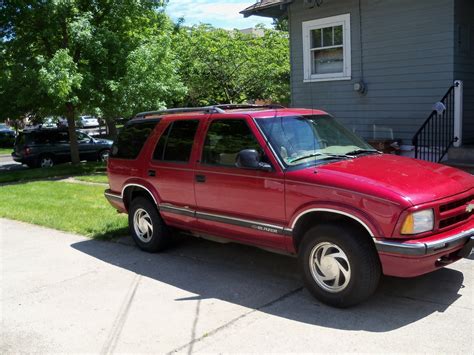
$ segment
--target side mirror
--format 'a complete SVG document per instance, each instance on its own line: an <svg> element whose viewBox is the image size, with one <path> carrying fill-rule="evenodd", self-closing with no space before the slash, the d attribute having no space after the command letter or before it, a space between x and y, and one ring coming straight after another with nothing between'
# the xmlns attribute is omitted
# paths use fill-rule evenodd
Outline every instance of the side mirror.
<svg viewBox="0 0 474 355"><path fill-rule="evenodd" d="M272 168L270 164L266 163L260 161L260 157L258 152L254 149L244 149L239 152L237 156L235 165L240 168L268 171L272 171Z"/></svg>

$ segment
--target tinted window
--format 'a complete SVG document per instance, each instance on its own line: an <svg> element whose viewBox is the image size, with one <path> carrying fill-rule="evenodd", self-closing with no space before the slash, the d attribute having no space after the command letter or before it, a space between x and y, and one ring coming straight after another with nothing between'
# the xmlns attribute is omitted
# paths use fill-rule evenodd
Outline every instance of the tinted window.
<svg viewBox="0 0 474 355"><path fill-rule="evenodd" d="M225 119L227 120L214 120L211 124L206 137L202 160L203 163L208 164L228 166L235 166L236 157L239 152L244 149L255 149L261 153L261 149L252 132L244 120Z"/></svg>
<svg viewBox="0 0 474 355"><path fill-rule="evenodd" d="M82 132L76 132L77 136L77 140L79 141L88 142L90 141L90 137L86 134Z"/></svg>
<svg viewBox="0 0 474 355"><path fill-rule="evenodd" d="M173 121L167 128L160 138L154 152L153 159L164 161L185 162L189 161L194 140L195 134L199 124L199 120L180 120L178 121Z"/></svg>
<svg viewBox="0 0 474 355"><path fill-rule="evenodd" d="M111 156L118 158L125 159L135 159L139 154L145 142L157 123L156 120L152 122L146 122L134 123L126 125L121 131L116 142L114 144L112 150Z"/></svg>

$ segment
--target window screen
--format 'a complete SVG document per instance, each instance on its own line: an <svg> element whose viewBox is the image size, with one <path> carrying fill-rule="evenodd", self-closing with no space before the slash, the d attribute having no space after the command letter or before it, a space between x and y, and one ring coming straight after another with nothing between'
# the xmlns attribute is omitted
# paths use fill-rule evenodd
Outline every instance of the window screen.
<svg viewBox="0 0 474 355"><path fill-rule="evenodd" d="M111 156L116 158L127 159L135 159L139 154L145 142L157 123L156 120L152 122L147 122L133 123L125 126L121 131L116 142L114 144L112 148Z"/></svg>
<svg viewBox="0 0 474 355"><path fill-rule="evenodd" d="M199 124L199 120L178 120L172 122L167 128L160 138L153 155L154 160L177 162L188 162L190 158L196 132Z"/></svg>
<svg viewBox="0 0 474 355"><path fill-rule="evenodd" d="M241 150L248 149L254 149L258 151L262 154L262 151L252 132L244 120L230 119L224 120L214 120L211 124L206 137L203 153L202 162L206 164L229 166L235 166L236 157Z"/></svg>

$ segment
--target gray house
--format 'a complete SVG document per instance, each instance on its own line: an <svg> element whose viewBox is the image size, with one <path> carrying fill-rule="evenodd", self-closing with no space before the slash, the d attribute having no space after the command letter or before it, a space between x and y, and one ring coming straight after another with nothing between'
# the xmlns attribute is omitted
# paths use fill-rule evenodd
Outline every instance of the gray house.
<svg viewBox="0 0 474 355"><path fill-rule="evenodd" d="M443 151L452 144L459 146L474 143L474 0L261 0L241 12L245 16L253 15L277 18L288 17L290 36L291 62L291 105L295 107L320 108L328 111L350 128L368 139L389 138L401 139L404 144L416 143L418 157L430 149Z"/></svg>

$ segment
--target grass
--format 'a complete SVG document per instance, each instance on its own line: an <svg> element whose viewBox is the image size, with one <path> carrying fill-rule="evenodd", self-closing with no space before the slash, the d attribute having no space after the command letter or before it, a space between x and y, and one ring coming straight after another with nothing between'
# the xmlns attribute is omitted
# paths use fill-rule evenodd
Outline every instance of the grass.
<svg viewBox="0 0 474 355"><path fill-rule="evenodd" d="M37 181L19 184L0 186L0 217L22 221L56 229L64 231L76 233L94 238L106 239L127 234L127 216L123 214L118 214L109 204L103 196L104 187L100 186L86 185L55 181Z"/></svg>
<svg viewBox="0 0 474 355"><path fill-rule="evenodd" d="M11 155L12 151L13 153L13 148L0 148L0 155Z"/></svg>
<svg viewBox="0 0 474 355"><path fill-rule="evenodd" d="M101 174L88 175L78 176L74 176L74 179L77 180L86 182L99 183L103 183L107 184L108 182L108 178L106 174L105 173L101 173Z"/></svg>
<svg viewBox="0 0 474 355"><path fill-rule="evenodd" d="M38 168L4 172L0 173L0 183L14 182L41 179L61 177L80 175L93 175L97 173L104 173L105 175L106 168L104 163L92 162L82 163L76 166L71 164L64 164L55 166L51 168Z"/></svg>

